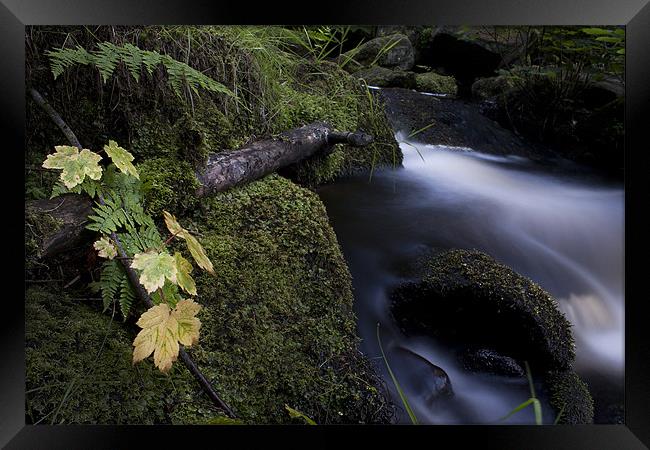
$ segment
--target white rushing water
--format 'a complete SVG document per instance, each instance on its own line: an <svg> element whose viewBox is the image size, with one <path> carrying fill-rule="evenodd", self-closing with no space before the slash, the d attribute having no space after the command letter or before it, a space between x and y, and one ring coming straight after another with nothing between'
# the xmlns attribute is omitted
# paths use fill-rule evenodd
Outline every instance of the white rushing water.
<svg viewBox="0 0 650 450"><path fill-rule="evenodd" d="M599 386L589 386L596 397L601 391L621 393L624 362L624 306L623 291L624 269L624 193L621 185L610 185L577 175L545 170L520 157L505 157L482 154L466 149L405 142L402 135L398 135L404 155L403 168L375 171L371 181L366 174L319 189L353 274L357 312L364 351L373 358L379 355L376 336L376 324L381 323L382 342L393 369L421 421L426 423L532 423L532 407L503 422L497 420L529 396L526 381L464 372L449 350L430 340L406 338L396 329L388 313L388 290L404 279L401 268L426 249L471 248L483 251L539 284L557 299L561 309L573 325L577 353L576 370L588 380L598 380ZM433 389L429 366L422 358L447 371L456 395L451 399L435 399L430 395ZM394 390L388 375L384 373L388 387ZM544 422L553 422L548 412ZM400 404L399 397L393 391L396 403Z"/></svg>

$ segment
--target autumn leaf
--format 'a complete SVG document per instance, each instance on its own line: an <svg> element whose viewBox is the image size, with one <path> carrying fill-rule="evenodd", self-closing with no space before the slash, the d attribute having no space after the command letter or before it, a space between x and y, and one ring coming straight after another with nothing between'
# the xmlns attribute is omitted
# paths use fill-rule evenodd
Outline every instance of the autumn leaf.
<svg viewBox="0 0 650 450"><path fill-rule="evenodd" d="M167 211L163 211L163 214L165 222L169 231L174 235L185 240L189 250L193 258L199 266L210 273L214 274L214 269L212 264L205 251L196 238L180 225L175 217Z"/></svg>
<svg viewBox="0 0 650 450"><path fill-rule="evenodd" d="M177 251L174 255L174 258L177 270L177 280L178 284L181 288L187 292L192 295L197 295L196 286L194 281L190 274L193 269L192 264L179 253Z"/></svg>
<svg viewBox="0 0 650 450"><path fill-rule="evenodd" d="M171 234L180 237L181 234L190 233L182 227L181 227L174 215L166 211L163 211L163 216L167 227Z"/></svg>
<svg viewBox="0 0 650 450"><path fill-rule="evenodd" d="M179 301L172 313L178 324L178 341L185 346L190 346L198 342L199 332L201 324L200 320L195 317L201 308L199 304L190 299L184 299Z"/></svg>
<svg viewBox="0 0 650 450"><path fill-rule="evenodd" d="M200 321L195 317L201 306L193 301L185 299L180 301L173 311L164 303L152 307L143 314L136 323L142 329L134 340L133 362L134 364L154 354L154 364L164 373L168 372L179 353L179 342L184 345L190 346L197 342L199 335Z"/></svg>
<svg viewBox="0 0 650 450"><path fill-rule="evenodd" d="M177 282L177 270L175 260L172 256L165 252L160 253L153 251L135 254L131 266L132 268L141 270L139 282L143 284L146 290L150 293L155 291L163 286L166 278L176 284Z"/></svg>
<svg viewBox="0 0 650 450"><path fill-rule="evenodd" d="M198 265L205 270L213 274L214 274L213 266L205 251L201 245L196 238L188 233L184 236L189 250L192 256Z"/></svg>
<svg viewBox="0 0 650 450"><path fill-rule="evenodd" d="M102 237L92 245L98 252L98 256L111 260L117 255L117 251L115 247L112 242L107 239L106 237Z"/></svg>
<svg viewBox="0 0 650 450"><path fill-rule="evenodd" d="M94 180L100 180L102 173L102 167L98 164L102 157L96 153L86 149L80 151L75 146L55 146L56 153L48 155L42 166L43 168L54 169L61 169L62 171L60 178L67 188L71 189L77 185L81 184L86 176Z"/></svg>
<svg viewBox="0 0 650 450"><path fill-rule="evenodd" d="M104 149L113 162L122 173L129 174L139 179L139 175L135 167L131 162L134 158L132 154L125 149L121 147L113 140L109 140L109 144L104 146Z"/></svg>

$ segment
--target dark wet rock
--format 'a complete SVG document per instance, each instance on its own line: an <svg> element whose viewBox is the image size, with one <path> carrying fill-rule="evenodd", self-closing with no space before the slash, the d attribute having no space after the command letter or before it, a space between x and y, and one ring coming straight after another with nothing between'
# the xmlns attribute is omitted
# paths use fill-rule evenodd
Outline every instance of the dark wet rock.
<svg viewBox="0 0 650 450"><path fill-rule="evenodd" d="M551 371L546 374L544 382L549 395L549 401L556 414L561 414L558 424L589 424L594 422L594 402L587 386L574 371L568 370L566 371Z"/></svg>
<svg viewBox="0 0 650 450"><path fill-rule="evenodd" d="M456 80L452 77L447 76L432 72L427 72L423 73L415 74L416 88L419 91L434 93L447 94L456 95L457 89Z"/></svg>
<svg viewBox="0 0 650 450"><path fill-rule="evenodd" d="M540 161L546 160L553 155L549 150L539 145L526 142L509 130L482 114L477 105L462 100L436 97L405 89L391 88L379 91L385 103L393 129L409 132L434 124L417 135L416 140L429 144L468 147L482 152L500 155L517 155Z"/></svg>
<svg viewBox="0 0 650 450"><path fill-rule="evenodd" d="M427 371L425 376L430 376L429 380L424 380L427 384L431 384L432 388L428 396L429 401L441 398L448 398L454 396L454 392L451 381L447 373L440 367L432 363L427 359L416 352L405 347L400 347L399 349L402 353L405 356L416 359L419 364L423 364L426 368Z"/></svg>
<svg viewBox="0 0 650 450"><path fill-rule="evenodd" d="M459 95L469 97L471 92L471 86L476 78L494 75L502 60L501 54L487 43L479 38L468 39L458 27L441 27L432 30L417 40L418 54L417 63L443 69L458 80Z"/></svg>
<svg viewBox="0 0 650 450"><path fill-rule="evenodd" d="M553 148L564 158L599 169L616 176L623 175L623 148L624 86L622 81L613 77L600 80L591 79L588 74L579 74L576 89L560 92L557 71L550 67L540 67L533 70L529 68L514 68L512 74L479 79L472 84L472 97L480 103L479 109L488 117L526 139Z"/></svg>
<svg viewBox="0 0 650 450"><path fill-rule="evenodd" d="M414 64L414 51L410 41L404 34L393 34L391 35L378 37L367 42L354 49L343 54L339 57L341 62L345 62L344 68L350 72L354 72L363 68L369 67L375 64L388 68L396 68L404 70L410 70Z"/></svg>
<svg viewBox="0 0 650 450"><path fill-rule="evenodd" d="M485 372L500 375L514 377L521 377L525 376L525 372L515 359L500 354L494 350L482 348L484 349L472 350L467 351L459 356L466 370L474 372Z"/></svg>
<svg viewBox="0 0 650 450"><path fill-rule="evenodd" d="M407 71L390 69L377 66L373 66L373 67L357 71L352 75L364 80L369 86L386 87L398 87L410 89L416 87L416 75L412 72Z"/></svg>
<svg viewBox="0 0 650 450"><path fill-rule="evenodd" d="M453 250L434 256L428 263L428 273L421 281L404 283L391 292L391 311L403 332L410 335L421 334L469 346L481 345L511 356L519 360L527 360L542 370L569 369L575 357L574 342L569 322L559 310L556 301L538 285L479 251Z"/></svg>

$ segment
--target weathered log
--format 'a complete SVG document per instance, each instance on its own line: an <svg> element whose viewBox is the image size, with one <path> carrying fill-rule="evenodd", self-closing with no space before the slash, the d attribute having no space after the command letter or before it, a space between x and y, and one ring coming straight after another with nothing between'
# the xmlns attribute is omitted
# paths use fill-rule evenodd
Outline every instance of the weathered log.
<svg viewBox="0 0 650 450"><path fill-rule="evenodd" d="M328 124L317 122L283 133L276 138L254 142L240 149L210 155L205 169L197 171L196 175L201 185L195 194L199 197L205 197L260 178L277 170L318 154L326 154L332 151L335 144L344 143L354 146L364 146L372 142L372 136L362 132L336 132ZM60 223L58 227L52 229L50 233L41 237L42 244L38 256L42 258L49 258L78 247L87 241L93 235L83 232L87 216L92 213L90 200L84 195L70 194L48 200L29 201L26 205L27 211L37 215L45 213L50 215Z"/></svg>
<svg viewBox="0 0 650 450"><path fill-rule="evenodd" d="M47 259L82 246L92 239L93 233L85 229L88 215L92 214L92 202L89 197L75 194L69 194L48 200L37 200L26 203L26 222L35 225L40 225L44 222L54 222L52 226L41 227L43 234L38 236L39 246L36 256L41 259Z"/></svg>
<svg viewBox="0 0 650 450"><path fill-rule="evenodd" d="M347 143L354 146L365 146L372 142L372 136L362 132L336 132L327 124L320 122L316 122L311 124L283 133L276 138L254 142L243 148L236 150L213 154L209 158L205 169L197 173L197 177L202 186L196 192L197 196L204 197L227 189L236 185L248 182L262 177L279 169L306 159L317 154L326 154L332 151L333 145L339 143Z"/></svg>

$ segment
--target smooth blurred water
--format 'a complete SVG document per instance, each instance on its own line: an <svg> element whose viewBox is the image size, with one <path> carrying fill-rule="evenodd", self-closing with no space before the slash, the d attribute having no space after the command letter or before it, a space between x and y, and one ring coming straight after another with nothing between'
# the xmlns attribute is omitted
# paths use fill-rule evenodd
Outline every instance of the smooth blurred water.
<svg viewBox="0 0 650 450"><path fill-rule="evenodd" d="M429 339L405 338L392 323L388 309L387 291L408 276L407 266L431 249L472 248L483 251L538 283L555 297L573 325L577 354L576 369L589 384L598 407L606 408L608 402L622 403L624 343L623 285L624 277L624 193L622 187L588 176L540 167L524 158L487 155L465 149L408 142L398 133L404 155L403 168L376 170L370 180L368 174L351 177L319 189L351 270L355 291L355 305L364 352L372 358L380 356L376 335L377 322L381 324L382 343L393 369L421 421L426 423L533 423L532 407L503 422L497 420L529 397L527 381L464 372L450 350ZM425 360L446 370L456 394L452 399L433 399L431 370ZM401 404L388 375L384 370L385 383L393 390L395 404ZM548 405L544 403L545 423L553 421Z"/></svg>

